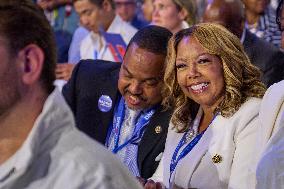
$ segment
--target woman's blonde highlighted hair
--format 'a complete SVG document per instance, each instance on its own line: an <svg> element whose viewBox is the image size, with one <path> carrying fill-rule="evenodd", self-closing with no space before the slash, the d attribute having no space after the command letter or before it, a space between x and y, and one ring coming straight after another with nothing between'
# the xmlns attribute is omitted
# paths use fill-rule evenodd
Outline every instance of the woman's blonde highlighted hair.
<svg viewBox="0 0 284 189"><path fill-rule="evenodd" d="M202 23L180 31L173 36L169 41L166 67L164 79L165 85L163 92L164 97L163 104L167 107L171 106L175 109L171 121L178 130L178 131L183 132L187 130L192 119L192 114L197 104L186 96L182 91L177 81L176 69L175 64L177 53L177 47L181 40L186 37L193 37L206 49L208 53L218 56L222 62L224 72L225 91L225 95L224 99L215 111L219 111L223 117L231 117L249 97L254 97L261 98L264 94L266 89L264 85L260 80L260 70L252 64L247 56L239 39L222 26L217 24L207 23Z"/></svg>

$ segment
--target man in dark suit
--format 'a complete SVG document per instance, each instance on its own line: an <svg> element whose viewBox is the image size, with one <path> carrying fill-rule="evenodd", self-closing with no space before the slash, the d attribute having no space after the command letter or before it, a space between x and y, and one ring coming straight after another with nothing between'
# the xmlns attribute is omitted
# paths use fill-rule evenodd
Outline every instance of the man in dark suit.
<svg viewBox="0 0 284 189"><path fill-rule="evenodd" d="M63 93L75 116L76 122L79 129L108 147L111 150L126 164L131 172L136 176L147 178L151 177L157 167L162 155L164 148L171 111L169 110L164 111L161 105L162 97L161 91L163 84L164 67L167 48L167 43L172 34L167 29L156 26L148 26L138 31L131 40L127 48L125 56L122 64L99 60L82 60L75 68L71 78L67 84L63 89Z"/></svg>
<svg viewBox="0 0 284 189"><path fill-rule="evenodd" d="M268 87L274 83L284 79L284 72L283 74L284 66L284 53L277 48L265 41L256 37L256 36L244 28L245 22L244 6L240 0L234 0L230 1L222 0L212 0L207 6L203 16L203 22L212 22L221 24L237 36L239 37L244 46L246 52L252 63L260 69L263 73L262 80Z"/></svg>

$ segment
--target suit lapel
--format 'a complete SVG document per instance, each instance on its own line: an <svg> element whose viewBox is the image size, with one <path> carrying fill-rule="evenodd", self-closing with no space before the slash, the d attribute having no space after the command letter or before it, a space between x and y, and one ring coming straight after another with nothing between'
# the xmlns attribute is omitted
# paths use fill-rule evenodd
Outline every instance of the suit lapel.
<svg viewBox="0 0 284 189"><path fill-rule="evenodd" d="M194 171L198 168L197 167L202 159L206 152L208 152L209 143L210 143L212 136L212 131L210 127L209 127L203 135L199 142L196 145L193 149L189 152L188 157L181 160L180 161L184 163L178 163L176 170L178 170L175 174L175 179L179 180L178 182L180 183L181 181L184 185L188 185L188 181L190 181ZM183 166L187 164L191 166Z"/></svg>
<svg viewBox="0 0 284 189"><path fill-rule="evenodd" d="M244 41L243 43L244 47L248 48L250 46L253 44L252 39L251 33L247 30L246 29Z"/></svg>
<svg viewBox="0 0 284 189"><path fill-rule="evenodd" d="M253 50L254 50L253 43L254 45L253 40L253 35L252 37L253 33L252 35L247 29L246 31L245 38L243 44L245 52L247 53L251 61L255 60L254 59L254 55Z"/></svg>
<svg viewBox="0 0 284 189"><path fill-rule="evenodd" d="M252 64L253 64L259 68L264 74L267 69L265 63L265 57L260 55L264 49L262 49L261 44L263 44L259 41L262 39L258 39L255 35L248 31L246 31L246 34L244 42L244 49L248 56Z"/></svg>
<svg viewBox="0 0 284 189"><path fill-rule="evenodd" d="M151 119L149 124L148 124L144 134L139 145L138 154L138 166L141 170L142 163L145 158L152 150L159 141L162 136L167 134L167 133L169 122L170 111L166 111L162 112L162 106L159 106L156 112ZM161 128L161 129L159 133L159 128Z"/></svg>
<svg viewBox="0 0 284 189"><path fill-rule="evenodd" d="M258 39L255 35L248 31L247 30L244 42L244 49L250 59L251 63L258 67L259 68L263 71L265 70L265 67L264 62L266 61L261 61L259 57L263 57L258 54L264 49L261 49L261 44L260 46L259 40L261 40L262 39Z"/></svg>
<svg viewBox="0 0 284 189"><path fill-rule="evenodd" d="M103 80L103 86L98 97L98 100L102 95L106 95L110 97L112 101L112 106L110 110L111 111L105 112L99 111L102 113L100 114L101 118L102 124L104 128L107 128L106 132L108 132L109 124L112 122L114 109L117 102L120 98L121 95L120 94L118 91L118 86L117 88L118 83L118 79L119 69L118 69L111 71ZM104 144L106 139L107 133L105 133L105 137ZM97 107L97 104L96 105Z"/></svg>

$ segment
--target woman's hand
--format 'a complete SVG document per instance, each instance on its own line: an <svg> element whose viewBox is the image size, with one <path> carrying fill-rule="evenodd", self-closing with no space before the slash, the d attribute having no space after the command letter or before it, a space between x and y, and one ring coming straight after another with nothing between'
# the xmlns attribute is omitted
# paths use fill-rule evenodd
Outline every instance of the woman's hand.
<svg viewBox="0 0 284 189"><path fill-rule="evenodd" d="M144 185L144 189L164 189L163 185L159 182L155 182L152 180L151 179L147 180L143 178L139 177L136 177L141 184L143 187Z"/></svg>
<svg viewBox="0 0 284 189"><path fill-rule="evenodd" d="M163 189L164 188L160 182L155 182L152 180L147 180L144 186L144 189Z"/></svg>
<svg viewBox="0 0 284 189"><path fill-rule="evenodd" d="M139 177L137 176L136 178L142 186L144 186L147 180L141 177Z"/></svg>

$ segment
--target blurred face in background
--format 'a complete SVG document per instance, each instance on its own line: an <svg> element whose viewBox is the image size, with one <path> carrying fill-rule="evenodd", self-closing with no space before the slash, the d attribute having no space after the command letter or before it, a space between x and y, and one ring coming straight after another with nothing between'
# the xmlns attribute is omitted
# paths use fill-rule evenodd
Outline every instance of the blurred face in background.
<svg viewBox="0 0 284 189"><path fill-rule="evenodd" d="M171 0L154 0L154 10L152 16L152 23L155 25L161 26L166 28L170 30L173 33L175 33L181 29L182 29L182 22L185 18L184 11L179 10L176 4Z"/></svg>
<svg viewBox="0 0 284 189"><path fill-rule="evenodd" d="M115 0L116 12L124 21L128 22L133 21L131 20L135 17L136 11L136 4L135 0Z"/></svg>
<svg viewBox="0 0 284 189"><path fill-rule="evenodd" d="M270 1L268 0L242 0L245 6L246 10L246 11L256 14L262 14L268 5Z"/></svg>
<svg viewBox="0 0 284 189"><path fill-rule="evenodd" d="M219 24L223 26L240 38L241 38L243 31L244 23L244 19L241 13L242 9L237 3L233 4L225 3L221 0L213 0L211 4L208 4L204 12L202 19L203 22L206 22Z"/></svg>
<svg viewBox="0 0 284 189"><path fill-rule="evenodd" d="M284 50L284 7L282 7L280 20L281 26L281 37L282 35L281 42L281 46Z"/></svg>
<svg viewBox="0 0 284 189"><path fill-rule="evenodd" d="M144 17L147 21L151 22L152 20L152 15L154 7L153 6L153 0L144 0L143 4L142 5L142 9Z"/></svg>
<svg viewBox="0 0 284 189"><path fill-rule="evenodd" d="M92 31L96 33L98 33L99 26L100 26L103 19L102 13L103 14L102 8L101 8L94 4L90 2L88 1L90 0L79 0L74 3L74 6L77 13L79 15L80 21L81 24L90 31Z"/></svg>

